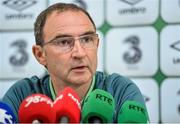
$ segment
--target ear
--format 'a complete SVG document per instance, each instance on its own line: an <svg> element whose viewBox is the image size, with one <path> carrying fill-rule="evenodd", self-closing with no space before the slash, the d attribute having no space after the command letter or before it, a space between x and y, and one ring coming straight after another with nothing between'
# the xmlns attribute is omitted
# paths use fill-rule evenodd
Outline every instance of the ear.
<svg viewBox="0 0 180 124"><path fill-rule="evenodd" d="M46 66L46 62L45 53L43 50L43 48L39 45L33 45L32 50L33 53L38 62L44 66Z"/></svg>

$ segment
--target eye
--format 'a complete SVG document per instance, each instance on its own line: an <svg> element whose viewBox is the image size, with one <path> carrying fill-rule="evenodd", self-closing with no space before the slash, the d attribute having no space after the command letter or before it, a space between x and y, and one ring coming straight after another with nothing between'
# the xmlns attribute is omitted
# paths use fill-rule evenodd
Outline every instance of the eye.
<svg viewBox="0 0 180 124"><path fill-rule="evenodd" d="M58 38L55 40L55 44L62 47L70 46L73 42L73 39L71 38Z"/></svg>
<svg viewBox="0 0 180 124"><path fill-rule="evenodd" d="M90 43L94 41L94 40L93 36L84 36L83 38L82 36L81 42L86 43Z"/></svg>

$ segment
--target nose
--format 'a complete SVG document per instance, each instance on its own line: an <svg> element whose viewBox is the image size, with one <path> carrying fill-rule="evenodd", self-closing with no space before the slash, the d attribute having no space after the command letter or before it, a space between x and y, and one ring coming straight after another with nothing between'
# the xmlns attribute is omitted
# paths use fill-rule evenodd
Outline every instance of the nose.
<svg viewBox="0 0 180 124"><path fill-rule="evenodd" d="M74 44L74 46L72 50L72 56L78 58L82 58L86 55L86 51L85 50L81 45L78 39L77 38Z"/></svg>

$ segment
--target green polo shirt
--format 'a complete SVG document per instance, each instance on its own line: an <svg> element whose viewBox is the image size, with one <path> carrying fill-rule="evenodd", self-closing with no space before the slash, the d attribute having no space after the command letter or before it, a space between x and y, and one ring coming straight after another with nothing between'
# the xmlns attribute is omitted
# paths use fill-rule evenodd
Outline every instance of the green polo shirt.
<svg viewBox="0 0 180 124"><path fill-rule="evenodd" d="M96 72L93 78L91 85L88 92L86 95L86 98L90 92L95 89L101 89L108 92L114 97L115 103L115 110L114 118L113 122L117 122L117 115L124 101L129 100L133 100L142 104L145 106L144 100L142 95L138 87L129 79L120 75L115 73L108 75L102 72ZM30 78L25 78L17 82L7 91L2 100L10 106L14 113L18 121L18 110L21 103L26 97L35 93L39 93L44 94L53 100L56 98L56 94L55 94L53 86L51 82L50 76L47 74L41 78L34 76Z"/></svg>

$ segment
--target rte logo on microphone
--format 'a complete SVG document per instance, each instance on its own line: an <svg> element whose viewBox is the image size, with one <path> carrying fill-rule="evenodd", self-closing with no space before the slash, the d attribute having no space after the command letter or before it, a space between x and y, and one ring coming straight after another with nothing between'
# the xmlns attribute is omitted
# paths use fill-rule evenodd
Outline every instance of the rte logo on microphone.
<svg viewBox="0 0 180 124"><path fill-rule="evenodd" d="M141 107L131 104L129 105L129 109L141 112L144 114L145 114L145 109Z"/></svg>
<svg viewBox="0 0 180 124"><path fill-rule="evenodd" d="M107 96L100 94L97 93L96 95L96 99L106 102L111 105L112 105L112 101L114 101L112 99L107 97Z"/></svg>

